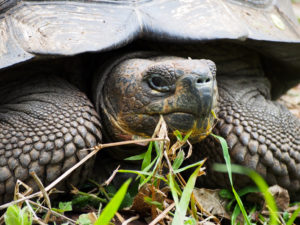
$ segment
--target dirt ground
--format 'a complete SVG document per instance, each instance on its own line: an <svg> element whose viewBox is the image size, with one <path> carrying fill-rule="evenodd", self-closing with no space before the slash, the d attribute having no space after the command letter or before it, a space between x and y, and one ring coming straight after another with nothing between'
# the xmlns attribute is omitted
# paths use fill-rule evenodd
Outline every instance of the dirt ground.
<svg viewBox="0 0 300 225"><path fill-rule="evenodd" d="M300 84L297 85L297 86L291 89L284 95L279 99L279 103L280 102L287 106L291 112L299 118L300 118Z"/></svg>

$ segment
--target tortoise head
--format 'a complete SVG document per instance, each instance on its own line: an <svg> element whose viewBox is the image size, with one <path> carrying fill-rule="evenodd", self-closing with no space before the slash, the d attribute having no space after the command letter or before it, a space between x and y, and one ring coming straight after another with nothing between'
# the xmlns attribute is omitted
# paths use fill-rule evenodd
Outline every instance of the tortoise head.
<svg viewBox="0 0 300 225"><path fill-rule="evenodd" d="M191 138L192 142L197 142L206 137L211 131L214 118L211 110L216 106L217 90L215 75L216 69L215 64L209 60L194 60L177 57L163 56L149 58L130 58L117 63L106 74L101 86L101 94L98 93L97 105L105 124L106 131L109 137L119 141L132 139L136 136L149 137L152 135L161 115L164 117L172 137L173 130L178 130L184 134L192 131Z"/></svg>

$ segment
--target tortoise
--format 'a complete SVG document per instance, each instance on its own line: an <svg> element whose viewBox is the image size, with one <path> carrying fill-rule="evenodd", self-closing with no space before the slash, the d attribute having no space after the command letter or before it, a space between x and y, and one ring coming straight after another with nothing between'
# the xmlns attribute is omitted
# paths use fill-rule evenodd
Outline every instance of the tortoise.
<svg viewBox="0 0 300 225"><path fill-rule="evenodd" d="M11 200L16 180L20 179L32 186L36 186L28 173L34 170L45 184L49 183L85 156L88 152L79 150L92 147L99 143L150 137L161 114L165 119L170 131L178 130L185 134L192 130L191 141L194 145L193 160L208 156L208 173L213 174L202 182L210 186L226 186L226 175L211 172L211 163L222 161L222 154L216 142L207 135L212 131L226 138L233 161L254 169L264 176L270 184L279 184L295 194L300 188L300 122L285 107L274 101L289 88L300 82L300 33L289 0L171 0L153 1L149 0L41 1L1 0L0 5L1 18L0 23L0 156L0 203ZM140 148L120 148L102 154L74 172L67 181L76 185L83 182L90 172L100 175L129 155L135 154ZM237 185L245 185L247 179L236 179ZM215 120L211 110L216 110L219 120Z"/></svg>

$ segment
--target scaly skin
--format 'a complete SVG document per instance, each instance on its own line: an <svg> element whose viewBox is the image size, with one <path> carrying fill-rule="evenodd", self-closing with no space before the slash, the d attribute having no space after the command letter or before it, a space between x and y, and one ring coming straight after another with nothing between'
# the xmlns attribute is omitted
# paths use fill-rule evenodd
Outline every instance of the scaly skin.
<svg viewBox="0 0 300 225"><path fill-rule="evenodd" d="M222 77L218 78L219 100L218 114L219 120L212 133L222 135L227 141L232 162L249 167L260 173L266 180L271 185L277 184L287 189L292 193L300 189L300 121L294 116L283 106L276 102L270 100L269 86L268 82L264 77L242 77L231 79L227 77ZM220 145L210 137L197 145L193 152L200 157L208 156L209 160L207 162L209 177L202 181L210 186L223 186L228 185L228 178L226 174L212 172L212 163L217 162L224 162ZM234 180L235 186L245 186L249 181L247 177L235 176L239 178Z"/></svg>
<svg viewBox="0 0 300 225"><path fill-rule="evenodd" d="M37 175L41 178L45 185L51 182L85 156L89 152L85 151L78 151L81 149L92 147L101 140L100 125L98 116L86 96L71 85L61 79L53 77L33 77L6 84L1 84L0 94L1 98L0 103L0 202L6 202L12 199L15 183L18 178L37 190L35 183L29 174L30 171L35 171ZM75 185L84 180L78 177L86 177L93 164L92 160L85 164L83 168L77 169L67 181Z"/></svg>

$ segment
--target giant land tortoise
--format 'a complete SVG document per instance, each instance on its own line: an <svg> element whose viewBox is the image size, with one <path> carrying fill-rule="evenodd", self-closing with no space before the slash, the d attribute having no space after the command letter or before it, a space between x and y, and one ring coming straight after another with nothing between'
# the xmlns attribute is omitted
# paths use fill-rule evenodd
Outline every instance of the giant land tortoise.
<svg viewBox="0 0 300 225"><path fill-rule="evenodd" d="M176 129L184 133L192 131L191 141L194 145L194 158L208 156L208 173L211 163L221 161L222 155L216 142L210 138L203 139L212 131L226 138L233 161L254 169L264 176L270 184L279 184L294 193L300 189L300 123L284 106L272 101L300 81L300 30L294 17L289 0L139 0L114 0L50 1L0 0L0 6L0 164L0 202L11 200L16 180L20 179L31 185L35 185L28 172L34 170L45 184L51 182L88 153L80 149L92 147L98 143L131 139L135 137L150 137L160 116L164 116L171 133ZM95 173L103 173L110 163L101 163L102 157L110 157L111 162L133 153L130 149L116 149L113 154L100 154L96 161L100 160ZM77 184L83 181L93 167L92 161L75 172L68 181ZM212 173L207 182L208 186L227 185L223 174ZM216 125L211 112L215 107L219 119ZM245 183L243 178L236 183Z"/></svg>

